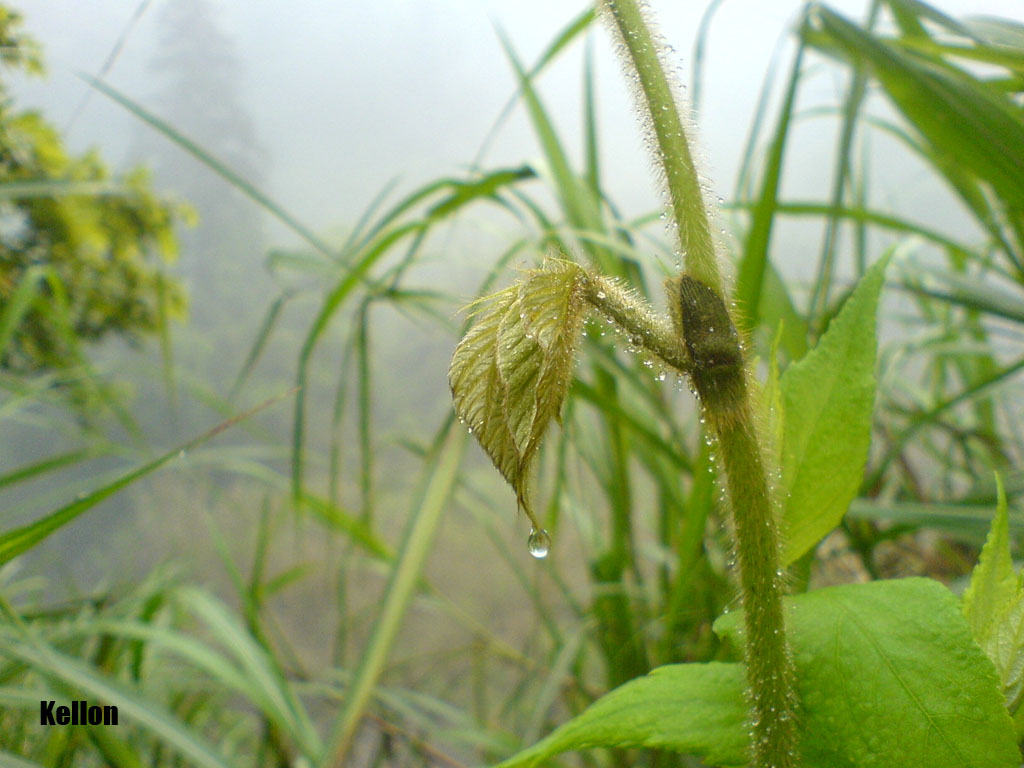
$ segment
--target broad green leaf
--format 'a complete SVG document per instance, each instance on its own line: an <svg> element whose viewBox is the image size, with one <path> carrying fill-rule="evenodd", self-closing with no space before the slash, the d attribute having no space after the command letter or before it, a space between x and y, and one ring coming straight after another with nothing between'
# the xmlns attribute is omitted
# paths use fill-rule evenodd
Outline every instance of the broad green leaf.
<svg viewBox="0 0 1024 768"><path fill-rule="evenodd" d="M557 419L571 380L576 351L581 337L585 305L580 294L581 268L569 261L551 260L539 269L529 271L519 283L480 301L477 311L479 318L456 348L448 374L457 414L469 427L501 473L513 487L522 506L537 527L528 499L527 486L529 470L550 420Z"/></svg>
<svg viewBox="0 0 1024 768"><path fill-rule="evenodd" d="M785 564L795 561L841 521L861 482L870 440L871 418L875 393L876 309L889 257L884 258L868 270L816 346L804 358L788 367L781 378L783 408L782 485L786 495L783 523L786 537L783 558Z"/></svg>
<svg viewBox="0 0 1024 768"><path fill-rule="evenodd" d="M868 768L896 766L927 766L931 768L1016 768L1020 763L1011 720L1005 708L992 665L972 639L955 597L939 582L917 578L828 588L788 599L790 631L801 701L801 748L803 768ZM743 667L739 664L710 663L665 666L619 687L529 749L500 764L499 768L530 768L561 752L599 747L649 747L699 755L708 765L746 765L747 713ZM736 643L742 635L742 612L722 616L715 631Z"/></svg>
<svg viewBox="0 0 1024 768"><path fill-rule="evenodd" d="M530 768L559 753L595 747L650 747L703 755L711 765L746 765L748 739L745 724L747 709L744 697L745 679L742 665L713 662L705 664L681 664L664 666L621 686L600 699L576 718L558 728L540 742L502 763L498 768Z"/></svg>
<svg viewBox="0 0 1024 768"><path fill-rule="evenodd" d="M979 561L972 573L970 583L963 596L963 611L971 628L974 637L983 648L987 648L988 641L997 623L1000 614L1018 595L1019 589L1010 554L1007 504L1001 481L998 480L998 498L996 514L979 557Z"/></svg>
<svg viewBox="0 0 1024 768"><path fill-rule="evenodd" d="M992 664L974 643L955 596L938 581L914 578L826 588L790 599L789 623L802 707L801 749L805 768L865 768L899 766L1016 768L1021 764L1013 729ZM715 630L735 640L742 631L742 617L734 612L716 622Z"/></svg>

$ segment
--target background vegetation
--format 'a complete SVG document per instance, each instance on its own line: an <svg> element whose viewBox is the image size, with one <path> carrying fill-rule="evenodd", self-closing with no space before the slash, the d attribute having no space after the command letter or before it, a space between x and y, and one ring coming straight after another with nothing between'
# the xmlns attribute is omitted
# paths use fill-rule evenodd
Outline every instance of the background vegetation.
<svg viewBox="0 0 1024 768"><path fill-rule="evenodd" d="M412 190L386 186L338 237L312 232L266 190L253 132L235 98L230 47L199 0L169 5L153 73L174 122L97 79L94 95L121 105L141 126L136 148L198 212L199 226L178 233L190 257L174 277L150 256L173 254L173 211L134 176L112 182L97 158L73 158L42 116L24 116L8 98L1 114L0 330L4 428L0 554L0 750L14 764L235 764L474 765L507 757L611 688L664 663L725 658L710 622L733 604L730 539L718 508L699 417L679 382L590 323L562 421L542 454L536 494L554 549L544 561L530 559L514 499L454 419L440 382L464 319L457 311L469 297L509 284L511 271L556 248L623 280L660 306L662 279L677 267L657 211L633 220L619 214L614 180L603 170L591 49L582 44L596 25L589 9L553 32L550 47L527 63L500 37L518 85L513 104L529 116L541 159L503 167L475 164ZM853 282L884 254L892 253L871 457L860 493L837 531L795 566L792 589L922 573L961 587L995 506L994 469L1005 477L1013 528L1023 484L1018 406L1024 271L1024 26L1013 20L957 20L911 0L888 0L855 21L815 5L793 29L795 55L768 74L738 178L722 205L723 239L734 254L736 295L752 320L747 331L761 359L796 360L820 336ZM969 223L950 227L942 213L911 218L875 194L876 176L895 151L911 161ZM788 198L785 182L803 130L835 130L830 195L810 200ZM582 136L560 134L536 85L555 60L580 61ZM35 709L46 697L118 703L122 728L39 729ZM462 260L446 257L453 224L475 219L513 231L507 241ZM815 226L821 247L800 255L797 280L782 278L789 257L772 244L793 220ZM138 354L127 371L116 345L94 343L108 331L154 332L160 357ZM304 248L270 251L258 275L250 255L265 251L259 209L302 238ZM685 756L654 754L568 756L565 764L696 765ZM842 82L839 99L827 106L801 107L808 85L824 69ZM38 62L9 13L3 17L8 66ZM179 279L190 285L192 326L172 326ZM178 565L205 538L213 542L220 561ZM209 60L179 49L191 29ZM234 357L239 364L210 376L193 373ZM56 531L73 547L49 546Z"/></svg>

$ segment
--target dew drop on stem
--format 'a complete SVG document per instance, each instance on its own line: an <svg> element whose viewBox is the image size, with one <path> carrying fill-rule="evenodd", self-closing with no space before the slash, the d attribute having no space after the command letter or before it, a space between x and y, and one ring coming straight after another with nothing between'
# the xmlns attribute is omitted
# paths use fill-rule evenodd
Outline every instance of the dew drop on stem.
<svg viewBox="0 0 1024 768"><path fill-rule="evenodd" d="M528 539L528 551L535 559L542 559L546 557L550 551L551 541L550 536L546 530L533 528Z"/></svg>

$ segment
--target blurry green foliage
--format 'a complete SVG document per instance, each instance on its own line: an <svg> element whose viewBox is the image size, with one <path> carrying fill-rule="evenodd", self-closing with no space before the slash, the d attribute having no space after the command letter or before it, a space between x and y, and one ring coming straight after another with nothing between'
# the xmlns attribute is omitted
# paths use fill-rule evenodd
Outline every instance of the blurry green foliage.
<svg viewBox="0 0 1024 768"><path fill-rule="evenodd" d="M169 202L152 193L145 169L137 168L116 180L95 150L76 156L67 152L57 131L37 112L16 110L3 79L11 70L41 75L43 64L38 44L20 32L21 15L0 4L0 212L0 368L23 375L68 366L78 361L78 341L96 341L114 332L135 341L142 334L158 331L172 317L182 317L187 302L180 284L166 274L163 266L178 254L174 225L190 215L185 205Z"/></svg>

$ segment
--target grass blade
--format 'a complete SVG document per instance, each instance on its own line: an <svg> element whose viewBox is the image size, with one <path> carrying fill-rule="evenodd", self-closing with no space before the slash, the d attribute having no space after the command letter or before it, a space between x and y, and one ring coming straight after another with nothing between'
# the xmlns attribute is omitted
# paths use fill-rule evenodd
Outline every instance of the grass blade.
<svg viewBox="0 0 1024 768"><path fill-rule="evenodd" d="M439 436L435 455L426 467L425 476L429 480L414 509L384 596L381 610L354 677L346 693L345 705L335 724L321 765L326 768L343 765L356 730L383 669L407 607L415 590L442 516L454 488L467 441L466 432L450 420Z"/></svg>
<svg viewBox="0 0 1024 768"><path fill-rule="evenodd" d="M0 566L27 551L52 534L101 502L134 482L158 469L172 459L206 442L227 429L278 401L290 392L271 399L243 413L216 426L207 432L166 453L104 486L32 523L6 532L0 536Z"/></svg>
<svg viewBox="0 0 1024 768"><path fill-rule="evenodd" d="M768 262L772 226L775 216L781 179L785 148L800 78L804 46L800 45L797 50L789 80L785 99L765 165L763 175L761 192L752 209L752 220L746 241L743 256L739 266L735 296L741 311L738 318L743 329L751 333L759 324L762 288Z"/></svg>
<svg viewBox="0 0 1024 768"><path fill-rule="evenodd" d="M279 204L221 161L186 136L127 96L103 81L84 73L78 73L80 77L93 87L123 107L139 119L169 139L285 224L318 251L332 259L337 252Z"/></svg>

